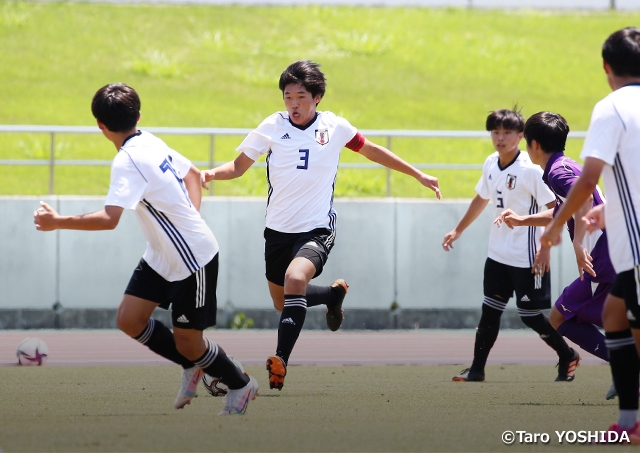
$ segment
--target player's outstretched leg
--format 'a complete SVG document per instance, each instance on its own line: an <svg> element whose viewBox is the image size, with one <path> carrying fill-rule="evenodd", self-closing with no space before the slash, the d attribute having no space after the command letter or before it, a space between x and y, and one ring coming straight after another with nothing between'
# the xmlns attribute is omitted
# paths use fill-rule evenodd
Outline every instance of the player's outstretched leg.
<svg viewBox="0 0 640 453"><path fill-rule="evenodd" d="M239 389L230 389L226 396L224 398L224 409L217 415L221 416L236 415L242 415L246 412L249 402L255 399L259 394L258 391L259 389L257 380L253 377L249 376L249 382L243 387Z"/></svg>
<svg viewBox="0 0 640 453"><path fill-rule="evenodd" d="M182 384L174 402L174 407L177 409L181 409L188 405L196 394L197 387L204 373L204 372L201 368L194 366L195 367L187 368L182 370Z"/></svg>

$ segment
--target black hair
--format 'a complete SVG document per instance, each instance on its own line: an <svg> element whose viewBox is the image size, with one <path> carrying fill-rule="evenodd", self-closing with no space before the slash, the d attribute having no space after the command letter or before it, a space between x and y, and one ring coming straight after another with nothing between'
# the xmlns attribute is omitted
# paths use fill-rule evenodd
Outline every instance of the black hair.
<svg viewBox="0 0 640 453"><path fill-rule="evenodd" d="M518 110L517 111L515 106L513 109L503 109L495 110L489 114L486 120L486 130L491 131L501 129L522 132L524 129L524 119Z"/></svg>
<svg viewBox="0 0 640 453"><path fill-rule="evenodd" d="M609 64L614 74L621 77L640 77L640 29L633 27L628 27L617 31L609 36L603 45L602 50L602 57L605 62Z"/></svg>
<svg viewBox="0 0 640 453"><path fill-rule="evenodd" d="M565 150L566 140L570 130L566 121L560 114L549 112L540 112L533 115L525 122L524 135L527 145L531 145L533 139L537 142L545 153L553 153Z"/></svg>
<svg viewBox="0 0 640 453"><path fill-rule="evenodd" d="M114 132L126 132L136 127L140 114L141 103L138 95L134 89L122 83L115 83L106 85L99 89L94 96L92 101L91 108L93 116L100 122L105 125L108 130Z"/></svg>
<svg viewBox="0 0 640 453"><path fill-rule="evenodd" d="M285 87L290 84L300 84L315 97L317 94L324 96L326 88L326 80L324 74L319 70L320 64L307 60L300 60L289 65L282 73L279 80L279 88L284 93Z"/></svg>

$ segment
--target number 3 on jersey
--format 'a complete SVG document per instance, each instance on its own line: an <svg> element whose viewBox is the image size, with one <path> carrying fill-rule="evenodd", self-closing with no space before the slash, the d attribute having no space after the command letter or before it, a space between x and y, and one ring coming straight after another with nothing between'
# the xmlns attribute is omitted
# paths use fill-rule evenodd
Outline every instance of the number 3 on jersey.
<svg viewBox="0 0 640 453"><path fill-rule="evenodd" d="M308 169L309 151L309 149L301 149L299 150L300 156L300 160L303 163L299 165L295 168L304 170Z"/></svg>

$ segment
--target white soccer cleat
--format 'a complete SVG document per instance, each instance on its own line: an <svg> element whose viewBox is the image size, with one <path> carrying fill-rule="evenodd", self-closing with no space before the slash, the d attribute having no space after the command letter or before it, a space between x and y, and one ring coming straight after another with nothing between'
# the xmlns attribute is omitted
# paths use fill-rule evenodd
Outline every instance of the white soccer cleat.
<svg viewBox="0 0 640 453"><path fill-rule="evenodd" d="M202 381L204 386L206 390L211 396L218 397L224 397L228 393L228 389L227 385L222 382L220 378L211 376L206 373L204 373L202 377ZM242 373L244 373L244 367L238 360L231 356L227 357L239 368Z"/></svg>
<svg viewBox="0 0 640 453"><path fill-rule="evenodd" d="M253 400L259 395L258 391L259 389L257 380L253 377L249 376L249 383L243 388L235 390L230 389L224 399L224 409L217 415L221 416L236 415L242 415L246 412L249 402Z"/></svg>
<svg viewBox="0 0 640 453"><path fill-rule="evenodd" d="M182 385L174 402L174 407L177 409L181 409L186 405L190 404L191 400L196 394L197 387L204 373L202 369L194 366L190 368L182 370Z"/></svg>

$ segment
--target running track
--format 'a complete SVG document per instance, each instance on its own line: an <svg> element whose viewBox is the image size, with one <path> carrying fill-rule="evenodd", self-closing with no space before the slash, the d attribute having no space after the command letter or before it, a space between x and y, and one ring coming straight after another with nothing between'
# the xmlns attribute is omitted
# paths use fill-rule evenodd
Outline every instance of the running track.
<svg viewBox="0 0 640 453"><path fill-rule="evenodd" d="M420 330L374 331L303 331L290 360L290 365L427 365L450 364L470 365L472 357L475 334L475 330L447 330L424 329ZM171 364L117 330L0 330L0 366L10 366L18 364L15 353L18 342L27 337L40 337L46 342L50 350L47 365L152 365ZM523 330L502 330L489 358L489 364L553 364L557 362L557 356L533 331ZM236 356L244 365L263 365L267 357L274 352L277 335L276 330L207 330L204 335L221 345L229 355ZM578 348L585 364L605 364L601 360Z"/></svg>

